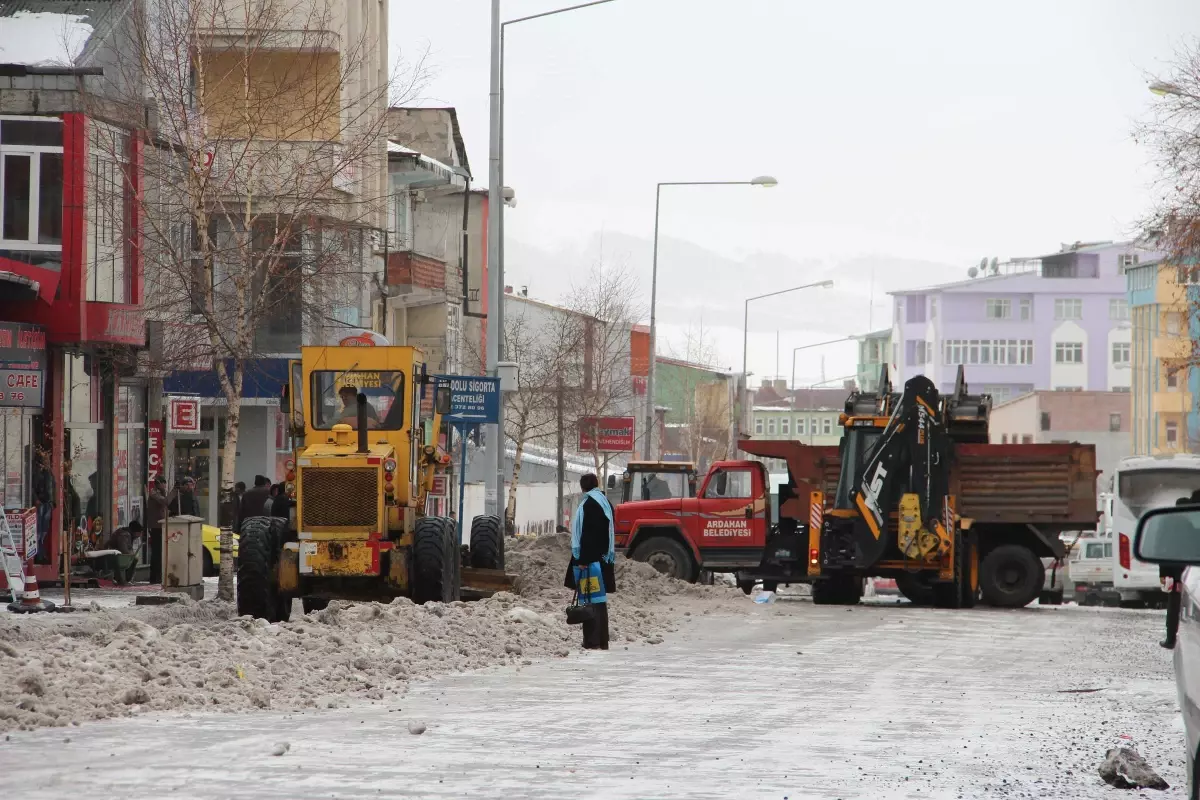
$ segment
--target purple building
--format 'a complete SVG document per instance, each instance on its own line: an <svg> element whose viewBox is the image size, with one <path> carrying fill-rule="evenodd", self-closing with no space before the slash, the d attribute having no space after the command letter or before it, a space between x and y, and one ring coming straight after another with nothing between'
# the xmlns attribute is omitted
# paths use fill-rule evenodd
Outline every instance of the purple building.
<svg viewBox="0 0 1200 800"><path fill-rule="evenodd" d="M1068 244L1055 254L974 268L976 275L966 280L924 289L895 292L890 373L896 388L913 375L925 374L944 392L952 390L958 365L963 364L972 392L990 393L998 403L1034 390L1093 391L1130 391L1131 338L1125 270L1137 263L1156 260L1161 254L1140 242Z"/></svg>

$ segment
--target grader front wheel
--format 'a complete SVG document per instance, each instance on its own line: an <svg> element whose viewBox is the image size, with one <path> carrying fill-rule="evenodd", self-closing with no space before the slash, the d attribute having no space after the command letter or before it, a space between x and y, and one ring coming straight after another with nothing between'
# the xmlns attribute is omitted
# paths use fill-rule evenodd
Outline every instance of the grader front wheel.
<svg viewBox="0 0 1200 800"><path fill-rule="evenodd" d="M435 517L424 517L417 522L414 532L412 598L416 603L439 602L448 603L460 599L460 562L456 528L453 520Z"/></svg>

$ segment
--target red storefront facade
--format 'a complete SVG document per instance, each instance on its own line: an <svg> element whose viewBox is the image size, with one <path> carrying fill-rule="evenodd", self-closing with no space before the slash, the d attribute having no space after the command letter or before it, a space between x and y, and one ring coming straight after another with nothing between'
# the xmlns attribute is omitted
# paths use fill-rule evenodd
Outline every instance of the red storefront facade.
<svg viewBox="0 0 1200 800"><path fill-rule="evenodd" d="M140 516L144 501L146 389L136 378L137 352L146 342L138 196L141 190L141 141L129 131L81 113L66 113L56 116L0 116L0 171L18 178L0 183L0 321L36 324L46 331L45 404L29 421L29 443L21 455L26 468L32 470L33 452L44 453L56 482L56 504L35 572L40 581L60 579L64 532L100 517L105 532ZM31 502L32 478L25 481L25 502Z"/></svg>

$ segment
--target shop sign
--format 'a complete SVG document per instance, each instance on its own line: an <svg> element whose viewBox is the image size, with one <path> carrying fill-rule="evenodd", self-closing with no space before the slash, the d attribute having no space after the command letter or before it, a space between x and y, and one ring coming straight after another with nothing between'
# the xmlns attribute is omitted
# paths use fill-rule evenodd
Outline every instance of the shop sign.
<svg viewBox="0 0 1200 800"><path fill-rule="evenodd" d="M168 397L168 428L171 433L195 434L201 432L201 397Z"/></svg>
<svg viewBox="0 0 1200 800"><path fill-rule="evenodd" d="M430 492L430 496L437 497L447 497L448 493L449 479L447 475L443 474L438 474L433 477L433 484Z"/></svg>
<svg viewBox="0 0 1200 800"><path fill-rule="evenodd" d="M146 342L146 326L144 310L138 306L126 306L103 303L87 303L87 340L144 346Z"/></svg>
<svg viewBox="0 0 1200 800"><path fill-rule="evenodd" d="M343 347L350 346L364 347L389 346L388 340L380 334L372 331L360 330L357 333L343 337L338 341L338 345Z"/></svg>
<svg viewBox="0 0 1200 800"><path fill-rule="evenodd" d="M635 443L635 419L631 417L590 417L579 420L579 450L585 452L633 452Z"/></svg>
<svg viewBox="0 0 1200 800"><path fill-rule="evenodd" d="M18 554L24 562L36 556L38 550L36 508L27 508L29 509L6 510L5 514L8 526L13 535L18 550Z"/></svg>
<svg viewBox="0 0 1200 800"><path fill-rule="evenodd" d="M0 369L15 369L40 370L45 368L46 350L46 334L44 329L39 326L21 323L0 322Z"/></svg>
<svg viewBox="0 0 1200 800"><path fill-rule="evenodd" d="M156 419L147 421L147 476L148 484L152 485L162 472L164 435L164 425L162 420Z"/></svg>
<svg viewBox="0 0 1200 800"><path fill-rule="evenodd" d="M22 370L0 369L0 407L18 407L41 408L43 404L43 374L41 370Z"/></svg>

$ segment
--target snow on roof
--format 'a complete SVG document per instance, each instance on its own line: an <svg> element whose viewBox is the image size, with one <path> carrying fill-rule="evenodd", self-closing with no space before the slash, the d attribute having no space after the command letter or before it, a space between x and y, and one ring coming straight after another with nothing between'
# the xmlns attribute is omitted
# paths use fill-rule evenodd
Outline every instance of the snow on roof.
<svg viewBox="0 0 1200 800"><path fill-rule="evenodd" d="M75 66L93 32L93 26L85 21L86 15L51 12L40 12L18 11L10 16L0 16L0 63L30 66Z"/></svg>

